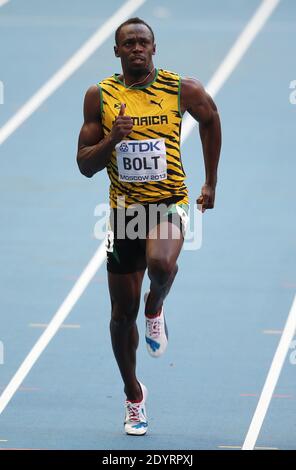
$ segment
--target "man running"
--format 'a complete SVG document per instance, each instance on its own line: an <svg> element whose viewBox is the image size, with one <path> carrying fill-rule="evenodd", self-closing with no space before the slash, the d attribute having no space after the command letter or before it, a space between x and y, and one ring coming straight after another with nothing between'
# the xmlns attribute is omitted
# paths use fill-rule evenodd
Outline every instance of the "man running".
<svg viewBox="0 0 296 470"><path fill-rule="evenodd" d="M114 75L89 88L85 95L84 108L84 121L79 137L77 160L81 173L89 178L106 167L110 181L110 196L111 216L107 242L107 259L108 281L112 308L110 328L113 351L123 380L126 397L125 406L125 430L127 434L144 435L148 426L145 405L148 390L136 377L136 355L139 339L136 321L140 303L142 282L146 268L150 281L150 289L145 298L146 343L148 351L153 357L159 357L166 349L168 336L164 315L163 302L169 291L177 272L177 259L181 250L188 209L188 191L184 183L185 177L180 154L180 134L182 118L186 110L198 122L205 163L205 183L197 200L203 212L214 207L217 172L221 143L220 121L216 106L199 81L189 78L181 78L178 74L154 67L152 58L156 50L153 31L149 25L139 18L132 18L119 26L115 35L114 55L121 59L122 73ZM135 208L142 216L138 228L145 227L142 236L129 236L128 229L135 215ZM153 224L150 209L161 207L166 209L159 212ZM123 217L124 223L124 237L119 222Z"/></svg>

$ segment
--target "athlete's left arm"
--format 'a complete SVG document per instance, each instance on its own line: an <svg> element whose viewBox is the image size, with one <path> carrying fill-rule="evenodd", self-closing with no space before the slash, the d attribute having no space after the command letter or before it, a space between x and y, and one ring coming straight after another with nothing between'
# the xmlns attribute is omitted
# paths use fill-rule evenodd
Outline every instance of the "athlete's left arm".
<svg viewBox="0 0 296 470"><path fill-rule="evenodd" d="M213 100L199 81L191 78L183 78L181 84L181 110L183 114L187 110L195 120L199 122L199 130L203 151L205 167L205 183L202 188L201 195L197 200L197 204L202 204L202 212L206 211L204 210L214 208L215 192L217 181L217 172L221 146L221 129L220 120L217 108Z"/></svg>

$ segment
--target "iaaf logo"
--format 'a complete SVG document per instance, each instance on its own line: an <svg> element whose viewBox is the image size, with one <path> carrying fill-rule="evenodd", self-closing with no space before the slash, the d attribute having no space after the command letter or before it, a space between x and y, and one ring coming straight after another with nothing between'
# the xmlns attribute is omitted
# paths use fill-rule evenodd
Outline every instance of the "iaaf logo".
<svg viewBox="0 0 296 470"><path fill-rule="evenodd" d="M129 149L127 144L126 143L122 143L119 148L120 151L124 152L128 152Z"/></svg>
<svg viewBox="0 0 296 470"><path fill-rule="evenodd" d="M158 151L158 152L162 150L163 149L158 146L164 141L157 140L155 141L148 141L144 142L138 141L140 142L133 141L126 143L127 142L122 142L119 147L119 151L123 152L127 152L131 149L132 152L137 153Z"/></svg>

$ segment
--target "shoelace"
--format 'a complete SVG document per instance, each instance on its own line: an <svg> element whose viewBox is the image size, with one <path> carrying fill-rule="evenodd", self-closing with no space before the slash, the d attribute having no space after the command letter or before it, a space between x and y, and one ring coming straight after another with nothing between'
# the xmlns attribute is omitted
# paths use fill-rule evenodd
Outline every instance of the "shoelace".
<svg viewBox="0 0 296 470"><path fill-rule="evenodd" d="M140 413L141 403L136 403L126 402L127 409L128 413L128 417L129 421L135 422L139 422L140 420Z"/></svg>
<svg viewBox="0 0 296 470"><path fill-rule="evenodd" d="M154 318L146 318L148 329L148 333L149 337L151 337L156 338L160 336L161 332L161 325L160 316L158 316Z"/></svg>

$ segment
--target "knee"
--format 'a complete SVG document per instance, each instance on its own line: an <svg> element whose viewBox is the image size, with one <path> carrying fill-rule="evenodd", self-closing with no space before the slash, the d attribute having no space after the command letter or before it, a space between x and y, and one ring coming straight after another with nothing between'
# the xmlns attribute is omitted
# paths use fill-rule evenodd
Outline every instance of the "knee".
<svg viewBox="0 0 296 470"><path fill-rule="evenodd" d="M172 275L176 274L177 270L177 266L175 262L173 262L167 258L164 257L156 259L151 259L148 264L148 274L151 280L152 280L160 285L164 285L168 282Z"/></svg>
<svg viewBox="0 0 296 470"><path fill-rule="evenodd" d="M132 302L128 305L125 304L113 303L111 313L111 321L114 326L116 325L120 327L126 328L130 328L136 322L139 306L139 301L135 301L137 302Z"/></svg>

